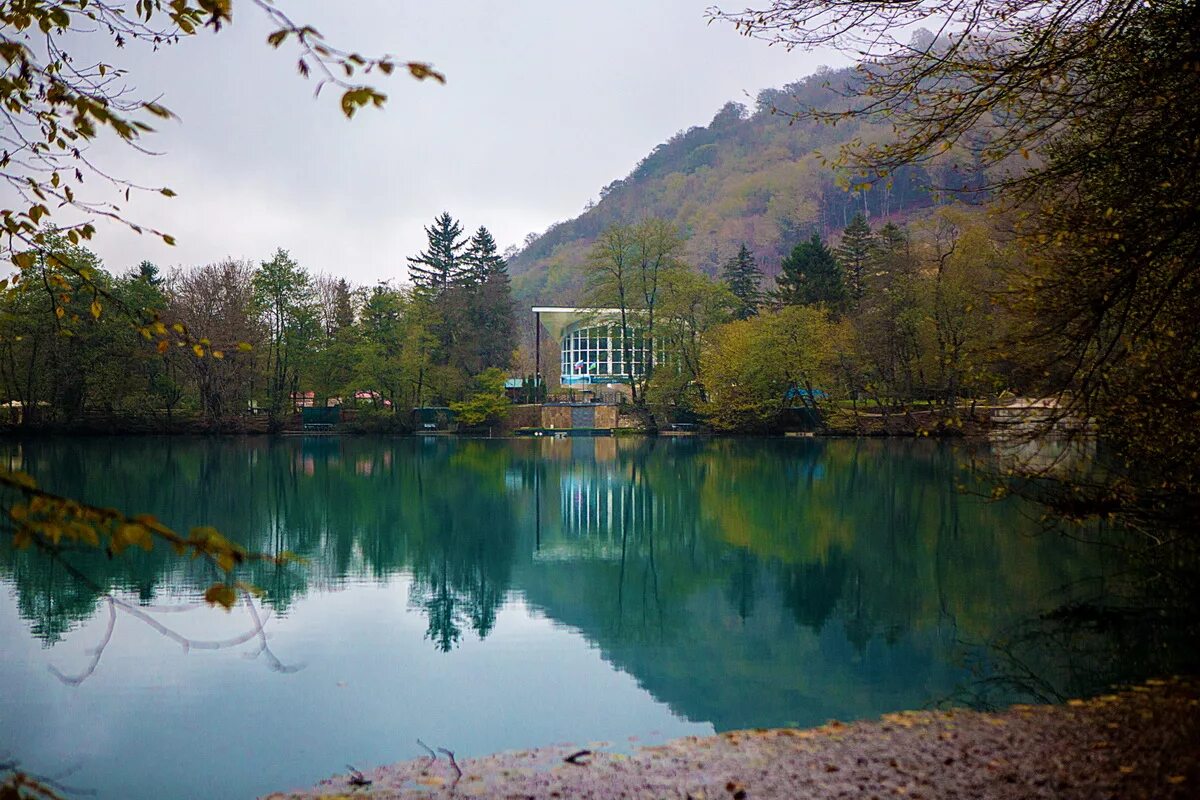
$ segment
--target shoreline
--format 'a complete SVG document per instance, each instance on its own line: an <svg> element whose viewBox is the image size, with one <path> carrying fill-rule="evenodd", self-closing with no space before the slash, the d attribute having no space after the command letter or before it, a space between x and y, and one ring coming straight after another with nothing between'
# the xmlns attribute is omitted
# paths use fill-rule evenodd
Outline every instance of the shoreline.
<svg viewBox="0 0 1200 800"><path fill-rule="evenodd" d="M506 797L539 798L760 798L876 797L943 798L1177 798L1194 797L1200 787L1200 680L1185 678L1151 681L1113 694L1056 705L1019 705L994 713L963 710L898 712L876 720L845 724L834 721L813 730L769 729L727 732L710 737L690 737L621 754L560 745L453 761L445 752L349 775L334 776L309 789L269 794L261 800L331 800L338 797L393 798Z"/></svg>

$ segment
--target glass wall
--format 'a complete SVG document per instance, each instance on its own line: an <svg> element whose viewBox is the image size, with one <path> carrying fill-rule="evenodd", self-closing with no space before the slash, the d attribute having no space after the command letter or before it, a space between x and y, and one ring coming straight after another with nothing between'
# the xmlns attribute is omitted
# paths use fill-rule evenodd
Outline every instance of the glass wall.
<svg viewBox="0 0 1200 800"><path fill-rule="evenodd" d="M563 335L561 346L561 375L563 384L620 382L626 380L625 347L618 325L594 325L567 330ZM650 351L649 340L638 331L630 331L630 356L632 360L632 374L638 378L644 374L647 358Z"/></svg>

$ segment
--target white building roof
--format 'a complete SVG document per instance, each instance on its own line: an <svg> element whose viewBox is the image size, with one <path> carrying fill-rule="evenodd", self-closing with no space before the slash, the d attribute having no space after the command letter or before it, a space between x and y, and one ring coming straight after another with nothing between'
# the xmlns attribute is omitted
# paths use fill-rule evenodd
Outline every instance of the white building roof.
<svg viewBox="0 0 1200 800"><path fill-rule="evenodd" d="M614 308L589 308L538 306L534 306L531 310L540 316L541 323L554 339L560 339L564 330L569 326L578 322L601 317L608 317L620 314L620 309Z"/></svg>

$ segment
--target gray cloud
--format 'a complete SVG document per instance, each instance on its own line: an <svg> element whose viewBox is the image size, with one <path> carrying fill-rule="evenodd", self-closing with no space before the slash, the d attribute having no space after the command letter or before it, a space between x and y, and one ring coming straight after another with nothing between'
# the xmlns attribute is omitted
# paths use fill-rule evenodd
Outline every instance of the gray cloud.
<svg viewBox="0 0 1200 800"><path fill-rule="evenodd" d="M291 0L280 4L295 19L313 24L335 43L358 50L432 62L448 75L448 84L418 83L398 73L380 85L390 96L385 111L363 110L350 122L341 117L334 90L313 102L313 84L297 77L293 50L267 47L268 25L255 8L241 6L232 28L153 53L128 49L111 56L127 66L140 92L160 93L181 121L163 124L150 145L165 154L148 159L126 150L98 148L111 169L150 184L171 186L178 198L138 197L127 208L134 217L177 235L176 248L105 225L94 245L110 269L122 270L146 257L163 266L202 263L228 256L261 259L283 246L309 269L343 275L361 283L405 278L404 259L423 246L422 226L445 208L470 227L488 224L503 247L576 213L609 181L627 174L649 150L681 128L706 123L725 100L746 100L763 87L782 85L812 72L821 63L840 63L836 56L785 52L739 36L729 26L705 24L705 0L581 2L326 2Z"/></svg>

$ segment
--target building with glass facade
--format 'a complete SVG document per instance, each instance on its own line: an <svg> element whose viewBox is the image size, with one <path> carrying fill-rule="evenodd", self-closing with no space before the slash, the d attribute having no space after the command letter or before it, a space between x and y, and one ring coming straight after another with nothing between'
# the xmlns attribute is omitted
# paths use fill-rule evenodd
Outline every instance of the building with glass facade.
<svg viewBox="0 0 1200 800"><path fill-rule="evenodd" d="M631 323L625 331L621 330L619 310L613 309L584 309L553 307L534 307L535 318L559 343L560 382L569 387L597 384L606 385L628 383L630 373L636 379L644 375L653 348L649 339ZM654 363L661 363L662 354L660 349ZM538 358L553 357L546 353Z"/></svg>

